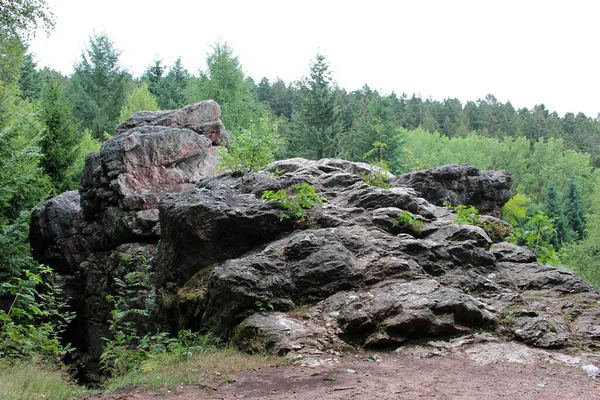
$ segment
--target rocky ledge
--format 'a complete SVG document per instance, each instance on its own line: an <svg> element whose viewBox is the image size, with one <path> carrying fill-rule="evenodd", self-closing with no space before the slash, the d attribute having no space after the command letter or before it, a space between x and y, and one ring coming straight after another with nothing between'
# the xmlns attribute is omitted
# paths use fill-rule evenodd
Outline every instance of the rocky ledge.
<svg viewBox="0 0 600 400"><path fill-rule="evenodd" d="M485 331L505 340L515 340L537 347L596 346L600 338L600 295L571 270L538 263L531 249L503 242L494 244L484 230L475 226L455 224L453 212L442 205L444 201L474 205L487 215L486 223L499 223L500 209L510 196L511 177L503 171L480 171L472 166L454 165L393 177L387 189L367 185L361 178L373 168L367 164L334 159L317 160L292 159L275 162L262 172L236 176L215 173L214 145L229 143L214 102L175 111L136 115L118 129L118 135L88 157L79 192L67 192L41 205L32 216L31 241L35 258L55 268L78 315L68 338L94 359L100 354L110 311L105 295L117 293L116 280L135 270L149 272L157 291L145 290L140 298L156 302L151 323L138 329L191 329L214 333L251 352L274 352L285 355L318 354L351 346L399 346L417 340L454 337ZM313 186L324 202L313 206L300 218L286 218L274 202L261 199L264 192L283 189L290 193L303 182ZM206 124L198 123L197 110L206 110Z"/></svg>

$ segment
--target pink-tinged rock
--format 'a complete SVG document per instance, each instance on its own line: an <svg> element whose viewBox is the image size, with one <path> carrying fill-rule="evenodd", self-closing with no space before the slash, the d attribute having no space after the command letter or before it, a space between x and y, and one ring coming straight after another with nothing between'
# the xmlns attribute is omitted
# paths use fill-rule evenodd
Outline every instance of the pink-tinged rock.
<svg viewBox="0 0 600 400"><path fill-rule="evenodd" d="M193 104L192 104L176 110L168 110L152 112L144 111L136 113L116 129L115 136L123 134L136 127L149 126L160 126L176 128L187 128L210 139L214 145L221 145L228 146L230 141L229 136L220 119L221 111L219 106L213 99Z"/></svg>
<svg viewBox="0 0 600 400"><path fill-rule="evenodd" d="M88 157L82 177L82 205L86 219L92 219L109 206L118 206L126 211L156 208L161 198L169 191L179 191L212 172L218 163L218 159L215 149L210 140L189 129L170 128L161 126L145 126L136 128L105 143L97 156Z"/></svg>

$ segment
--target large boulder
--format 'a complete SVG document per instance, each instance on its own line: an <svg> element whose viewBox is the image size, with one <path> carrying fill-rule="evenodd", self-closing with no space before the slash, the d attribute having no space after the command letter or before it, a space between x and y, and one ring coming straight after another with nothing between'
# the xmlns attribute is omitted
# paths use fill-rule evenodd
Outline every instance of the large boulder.
<svg viewBox="0 0 600 400"><path fill-rule="evenodd" d="M34 211L31 222L30 237L33 255L38 261L52 266L59 275L66 295L77 316L66 336L77 348L97 360L103 345L102 337L107 337L111 306L107 301L107 295L119 295L121 289L114 282L124 281L128 273L136 271L149 276L152 272L147 268L155 254L160 235L158 203L168 194L193 189L195 183L213 172L218 162L215 145L229 145L229 135L220 120L220 107L213 101L204 101L177 110L137 113L118 128L114 137L103 144L100 151L87 156L79 191L66 192L45 202ZM140 332L150 329L147 322L135 321Z"/></svg>
<svg viewBox="0 0 600 400"><path fill-rule="evenodd" d="M481 213L500 218L502 206L511 198L512 177L505 171L482 171L475 167L463 164L461 165L449 165L427 170L412 172L398 176L392 181L396 184L411 187L422 197L434 204L440 206L447 202L454 206L462 204L475 206Z"/></svg>

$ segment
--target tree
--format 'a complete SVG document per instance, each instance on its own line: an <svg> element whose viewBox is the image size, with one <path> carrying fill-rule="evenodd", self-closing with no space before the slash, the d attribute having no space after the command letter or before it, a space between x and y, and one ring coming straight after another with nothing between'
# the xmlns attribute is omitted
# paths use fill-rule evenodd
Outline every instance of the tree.
<svg viewBox="0 0 600 400"><path fill-rule="evenodd" d="M565 214L567 223L573 236L573 240L581 240L586 237L585 230L584 208L582 203L582 199L576 182L573 178L570 183L566 199L566 212Z"/></svg>
<svg viewBox="0 0 600 400"><path fill-rule="evenodd" d="M141 84L134 88L127 98L125 105L122 108L118 120L119 123L123 123L136 112L141 111L157 111L159 108L156 98L149 92L147 82L142 82Z"/></svg>
<svg viewBox="0 0 600 400"><path fill-rule="evenodd" d="M182 65L179 57L166 75L166 68L161 65L162 60L155 60L153 65L149 66L142 77L143 81L147 82L150 93L155 96L160 109L174 109L182 107L186 104L186 91L190 84L192 77Z"/></svg>
<svg viewBox="0 0 600 400"><path fill-rule="evenodd" d="M75 71L72 76L69 97L74 105L73 112L74 117L80 122L82 126L90 130L94 137L101 140L105 133L112 133L116 127L121 108L124 104L132 82L130 74L122 68L119 62L120 53L106 34L90 36L87 50L82 52L80 61L75 65Z"/></svg>
<svg viewBox="0 0 600 400"><path fill-rule="evenodd" d="M161 109L176 109L182 107L186 104L186 91L190 84L191 80L191 76L187 70L182 65L180 56L169 70L169 71L163 81L163 86L160 99L157 96L158 103Z"/></svg>
<svg viewBox="0 0 600 400"><path fill-rule="evenodd" d="M233 55L233 49L226 43L218 42L211 47L212 51L207 57L207 70L201 73L199 79L193 81L188 92L188 102L194 102L211 99L219 103L222 110L222 120L227 129L234 133L250 127L254 121L259 119L263 112L259 102L254 98L250 82L245 79L238 57Z"/></svg>
<svg viewBox="0 0 600 400"><path fill-rule="evenodd" d="M72 107L64 95L62 87L56 79L51 77L42 99L42 120L45 125L41 141L41 148L44 155L41 164L45 171L50 177L55 190L59 193L72 187L67 178L68 170L75 160L80 139L77 128L71 118Z"/></svg>
<svg viewBox="0 0 600 400"><path fill-rule="evenodd" d="M255 172L263 168L269 163L275 161L276 154L280 151L282 144L281 139L277 133L277 125L267 114L249 129L245 129L232 136L231 146L227 149L223 147L217 148L221 159L219 167L230 170L234 173L245 173L253 171Z"/></svg>
<svg viewBox="0 0 600 400"><path fill-rule="evenodd" d="M333 81L329 67L324 55L318 54L310 67L310 75L297 83L297 96L293 104L292 119L292 128L288 138L288 153L293 156L298 156L313 159L318 159L326 157L334 157L338 155L338 146L341 135L341 123L339 109L336 100Z"/></svg>
<svg viewBox="0 0 600 400"><path fill-rule="evenodd" d="M44 88L44 73L37 70L37 67L32 55L28 53L24 55L21 66L21 71L19 79L20 94L23 99L27 98L32 100L41 98Z"/></svg>
<svg viewBox="0 0 600 400"><path fill-rule="evenodd" d="M37 28L41 25L48 31L52 29L54 25L53 15L49 10L46 0L0 0L0 83L15 82L18 78L20 72L21 58L24 53L26 48L25 44L27 40L35 36Z"/></svg>
<svg viewBox="0 0 600 400"><path fill-rule="evenodd" d="M565 218L555 185L551 182L548 186L546 196L544 202L544 213L554 220L553 224L555 231L551 241L555 249L559 249L563 244L567 242L567 228Z"/></svg>

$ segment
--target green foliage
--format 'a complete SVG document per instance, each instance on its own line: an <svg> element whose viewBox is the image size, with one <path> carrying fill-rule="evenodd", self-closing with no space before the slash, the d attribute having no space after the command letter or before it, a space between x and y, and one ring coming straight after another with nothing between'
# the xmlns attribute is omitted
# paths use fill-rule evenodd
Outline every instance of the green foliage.
<svg viewBox="0 0 600 400"><path fill-rule="evenodd" d="M550 217L545 214L539 209L536 214L528 220L524 228L513 228L513 236L509 239L514 243L525 245L534 249L539 262L557 265L559 262L559 256L551 242L555 234L554 226Z"/></svg>
<svg viewBox="0 0 600 400"><path fill-rule="evenodd" d="M482 228L494 243L501 242L508 239L512 232L512 228L510 224L506 224L502 221L486 220L482 218L477 209L473 206L459 205L455 207L446 202L443 204L458 214L454 219L452 220L458 224L464 224L476 226Z"/></svg>
<svg viewBox="0 0 600 400"><path fill-rule="evenodd" d="M323 55L317 54L315 61L310 65L310 76L299 82L296 91L296 97L293 104L291 131L288 136L288 152L290 156L318 159L337 156L339 151L338 147L340 136L341 125L340 112L328 63Z"/></svg>
<svg viewBox="0 0 600 400"><path fill-rule="evenodd" d="M2 0L0 3L2 10L0 14L0 32L6 36L19 36L25 38L33 37L40 24L48 31L54 27L53 15L49 9L46 0L24 0L14 1Z"/></svg>
<svg viewBox="0 0 600 400"><path fill-rule="evenodd" d="M486 233L494 243L505 241L509 239L513 229L511 225L503 221L493 221L479 220L478 224Z"/></svg>
<svg viewBox="0 0 600 400"><path fill-rule="evenodd" d="M252 86L249 81L245 79L238 57L233 55L233 49L226 43L218 42L211 46L212 52L207 55L207 71L201 73L199 79L192 80L191 84L187 92L187 99L189 103L210 99L215 100L221 106L223 123L230 132L238 132L251 127L253 121L262 116L263 110L261 105L254 96L252 92Z"/></svg>
<svg viewBox="0 0 600 400"><path fill-rule="evenodd" d="M277 132L277 125L270 117L266 116L253 124L250 129L243 129L238 133L232 134L231 143L229 149L221 147L217 148L220 158L219 168L223 169L228 169L235 173L240 173L255 172L263 168L269 163L275 161L275 157L282 147L282 141Z"/></svg>
<svg viewBox="0 0 600 400"><path fill-rule="evenodd" d="M585 279L593 284L600 289L600 269L597 262L600 258L600 176L596 176L594 183L595 189L591 197L591 206L586 217L586 235L584 239L567 245L561 249L563 255L562 260L564 265L580 274Z"/></svg>
<svg viewBox="0 0 600 400"><path fill-rule="evenodd" d="M30 39L35 36L38 27L43 26L48 33L54 26L53 17L45 0L22 0L16 1L0 0L0 103L1 103L5 94L3 89L17 83L21 74L21 67L24 61L27 62L23 57L26 50L26 42ZM0 105L0 114L4 111Z"/></svg>
<svg viewBox="0 0 600 400"><path fill-rule="evenodd" d="M385 162L379 163L376 162L371 165L371 170L367 173L358 173L358 176L368 185L381 188L386 189L390 187L389 182L389 177L387 165Z"/></svg>
<svg viewBox="0 0 600 400"><path fill-rule="evenodd" d="M389 188L389 167L387 162L383 158L383 151L387 145L387 144L377 141L373 142L373 148L363 155L363 159L368 159L376 155L376 161L372 161L372 166L369 173L360 173L358 174L364 182L371 186L373 186L386 189Z"/></svg>
<svg viewBox="0 0 600 400"><path fill-rule="evenodd" d="M81 174L85 165L85 160L88 155L93 152L98 152L101 146L100 141L92 137L91 132L86 129L80 134L79 143L72 163L69 167L66 174L66 180L68 189L73 190L79 187L80 185Z"/></svg>
<svg viewBox="0 0 600 400"><path fill-rule="evenodd" d="M495 138L484 137L473 132L464 137L450 138L439 133L429 133L421 129L409 130L401 129L400 134L403 140L404 159L401 170L411 170L436 167L441 165L466 163L484 169L507 170L513 176L513 187L520 187L519 192L538 201L544 198L547 192L547 184L551 182L561 182L557 189L560 198L565 198L569 183L574 178L579 183L585 205L593 189L592 168L589 155L566 149L563 141L559 139L540 139L534 142L522 137L513 138L511 137Z"/></svg>
<svg viewBox="0 0 600 400"><path fill-rule="evenodd" d="M83 127L90 130L94 138L102 140L105 132L111 133L115 129L120 112L126 100L126 96L130 89L132 80L130 75L119 63L120 51L116 49L114 44L106 34L90 36L87 49L82 53L80 61L75 65L75 71L71 77L69 88L69 98L74 106L73 115Z"/></svg>
<svg viewBox="0 0 600 400"><path fill-rule="evenodd" d="M289 191L295 194L289 194L286 190L281 189L276 192L270 190L266 191L262 194L261 198L267 201L273 201L277 207L283 209L280 215L281 220L288 219L293 219L296 221L302 221L306 219L307 215L305 210L310 209L314 206L324 204L321 198L316 192L314 187L306 183L296 185Z"/></svg>
<svg viewBox="0 0 600 400"><path fill-rule="evenodd" d="M42 361L36 360L32 360L19 363L13 366L0 371L0 397L4 400L44 399L61 400L72 399L79 396L82 396L85 392L84 388L76 386L66 372L52 364L48 364Z"/></svg>
<svg viewBox="0 0 600 400"><path fill-rule="evenodd" d="M51 180L57 194L71 188L69 184L69 169L75 161L77 156L79 143L81 138L71 118L72 107L63 93L62 85L52 76L43 94L42 105L42 120L45 125L40 144L44 156L40 163Z"/></svg>
<svg viewBox="0 0 600 400"><path fill-rule="evenodd" d="M141 256L141 269L127 272L122 279L114 278L117 289L117 296L107 295L107 300L113 308L109 322L109 328L112 338L105 338L106 342L100 357L101 367L113 377L122 376L135 371L147 371L155 368L155 360L157 355L168 353L183 357L191 356L195 352L203 351L210 348L214 348L221 340L211 335L202 335L184 329L178 333L178 338L172 338L165 332L149 333L143 336L138 332L138 327L148 322L151 310L154 304L155 289L151 282L151 268L150 261ZM131 267L134 260L129 254L121 254L123 261Z"/></svg>
<svg viewBox="0 0 600 400"><path fill-rule="evenodd" d="M414 217L409 211L403 210L397 214L397 218L394 222L394 227L402 231L406 230L410 233L414 235L418 235L421 231L423 226L422 222Z"/></svg>
<svg viewBox="0 0 600 400"><path fill-rule="evenodd" d="M20 94L21 98L33 100L41 98L43 93L45 84L44 79L44 73L38 70L32 54L29 53L24 55L22 60L19 81Z"/></svg>
<svg viewBox="0 0 600 400"><path fill-rule="evenodd" d="M157 100L150 92L146 82L142 82L140 85L136 86L128 96L126 102L121 109L118 119L118 123L123 123L135 113L139 111L154 111L159 110Z"/></svg>
<svg viewBox="0 0 600 400"><path fill-rule="evenodd" d="M579 189L575 180L573 179L570 183L565 203L566 209L565 217L571 234L570 235L573 239L578 240L584 239L586 237L585 218L585 211Z"/></svg>
<svg viewBox="0 0 600 400"><path fill-rule="evenodd" d="M443 204L452 210L457 213L457 216L452 220L458 224L466 224L471 225L478 226L478 222L481 217L477 209L473 206L469 205L470 206L464 205L453 206L448 203Z"/></svg>
<svg viewBox="0 0 600 400"><path fill-rule="evenodd" d="M180 108L186 104L186 92L190 85L192 78L188 71L182 65L181 58L178 58L165 76L166 68L161 65L162 60L155 60L153 65L149 66L142 77L143 82L148 83L148 88L151 94L156 97L159 108L164 110Z"/></svg>
<svg viewBox="0 0 600 400"><path fill-rule="evenodd" d="M518 226L520 220L526 219L527 213L527 206L531 203L531 199L523 194L517 193L504 205L502 209L502 213L503 219L509 223L514 226Z"/></svg>
<svg viewBox="0 0 600 400"><path fill-rule="evenodd" d="M40 149L39 134L42 130L42 126L36 116L36 110L30 102L22 100L18 97L17 92L13 92L5 102L6 109L4 113L0 113L0 228L7 223L13 223L19 216L22 211L29 209L37 204L51 193L51 184L49 178L39 166L43 155Z"/></svg>
<svg viewBox="0 0 600 400"><path fill-rule="evenodd" d="M270 298L266 298L261 300L255 301L256 306L260 312L266 312L264 311L274 310L274 307L272 303Z"/></svg>
<svg viewBox="0 0 600 400"><path fill-rule="evenodd" d="M52 272L51 268L39 265L33 265L31 270L23 270L21 274L2 283L0 294L5 298L12 298L10 305L7 310L0 310L0 368L6 367L24 359L28 359L36 355L42 355L55 362L59 362L65 354L72 350L68 346L64 346L60 343L61 335L67 325L74 317L74 313L66 311L66 304L61 298L61 288L47 281Z"/></svg>
<svg viewBox="0 0 600 400"><path fill-rule="evenodd" d="M559 249L564 243L568 241L567 234L567 228L564 213L562 207L558 198L558 194L554 185L550 182L544 201L544 211L546 215L552 219L554 229L554 233L551 241L555 249Z"/></svg>

